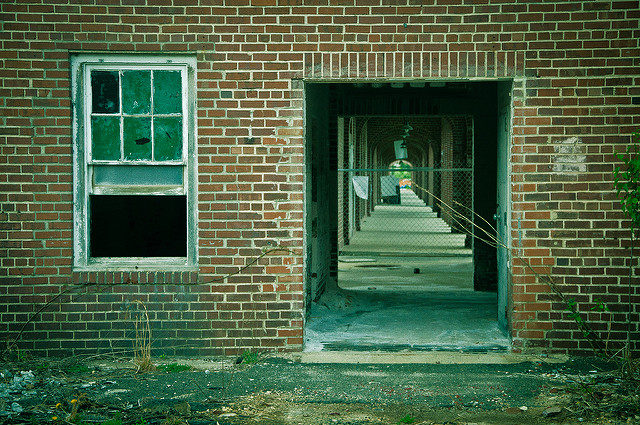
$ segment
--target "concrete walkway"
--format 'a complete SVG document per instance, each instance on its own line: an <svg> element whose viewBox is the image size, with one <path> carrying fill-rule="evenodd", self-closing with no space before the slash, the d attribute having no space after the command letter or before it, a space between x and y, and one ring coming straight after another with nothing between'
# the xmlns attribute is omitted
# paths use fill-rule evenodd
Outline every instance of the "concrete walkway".
<svg viewBox="0 0 640 425"><path fill-rule="evenodd" d="M203 402L203 397L210 396L220 399L269 392L285 393L293 402L325 403L329 402L368 403L380 406L389 403L404 403L435 407L460 407L467 405L484 409L503 409L509 406L534 406L542 401L537 399L542 385L558 385L561 381L555 377L560 369L575 373L589 371L590 364L552 361L546 358L524 358L516 362L484 362L481 356L469 364L444 362L437 364L419 361L409 364L377 364L363 359L354 364L343 364L339 361L302 363L284 358L268 358L251 365L235 365L223 360L205 362L182 359L167 360L175 363L194 365L195 371L176 373L159 373L140 376L120 371L108 386L107 392L98 385L82 390L101 403L116 403L120 397L128 402L132 400L147 406L163 403L171 405L188 401L194 407ZM123 367L117 364L96 362L100 370L109 370L112 366ZM348 423L365 424L366 420ZM329 418L322 424L332 423ZM300 417L302 424L309 423Z"/></svg>
<svg viewBox="0 0 640 425"><path fill-rule="evenodd" d="M349 245L344 246L340 252L344 255L373 255L432 256L464 256L471 255L471 250L464 246L466 235L462 234L451 233L451 227L444 221L411 190L406 188L401 190L401 205L395 205L383 204L376 206L370 217L365 217L361 223L361 230L354 232Z"/></svg>
<svg viewBox="0 0 640 425"><path fill-rule="evenodd" d="M315 304L311 308L310 317L305 330L305 351L335 350L396 351L410 350L415 351L441 351L484 352L507 351L510 345L508 338L498 328L496 317L496 294L468 291L436 292L389 292L371 291L371 293L360 293L354 296L353 305L342 309L337 309Z"/></svg>
<svg viewBox="0 0 640 425"><path fill-rule="evenodd" d="M341 256L338 266L338 284L348 298L347 306L333 301L341 296L327 294L320 302L313 304L305 328L305 351L337 350L430 351L452 350L469 352L506 351L510 346L509 338L499 329L497 321L497 293L477 292L473 290L473 266L471 257L383 257L375 256L369 259L347 256Z"/></svg>
<svg viewBox="0 0 640 425"><path fill-rule="evenodd" d="M327 293L316 303L312 304L304 335L305 351L347 350L396 352L405 350L422 351L504 352L510 348L510 340L497 325L497 293L477 292L473 290L473 261L470 249L463 248L465 235L451 233L450 227L427 206L410 189L402 189L402 205L379 205L338 258L338 285L343 290L341 294Z"/></svg>

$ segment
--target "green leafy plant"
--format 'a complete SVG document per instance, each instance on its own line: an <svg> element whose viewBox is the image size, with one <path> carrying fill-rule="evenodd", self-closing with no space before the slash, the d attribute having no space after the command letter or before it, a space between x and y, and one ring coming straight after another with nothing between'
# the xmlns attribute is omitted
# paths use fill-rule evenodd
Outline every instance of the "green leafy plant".
<svg viewBox="0 0 640 425"><path fill-rule="evenodd" d="M411 424L415 422L415 418L414 418L410 415L407 414L398 421L399 424Z"/></svg>
<svg viewBox="0 0 640 425"><path fill-rule="evenodd" d="M592 311L601 312L610 312L609 308L608 307L603 301L598 298L595 298L594 301L596 305L592 306L591 309Z"/></svg>
<svg viewBox="0 0 640 425"><path fill-rule="evenodd" d="M27 351L18 349L16 355L17 353L17 360L21 362L26 361L30 358L30 353Z"/></svg>
<svg viewBox="0 0 640 425"><path fill-rule="evenodd" d="M578 304L575 299L569 298L555 281L552 275L533 266L524 255L504 240L499 239L497 235L497 229L486 219L468 207L454 200L452 204L448 204L424 187L412 182L412 188L424 192L440 203L444 209L450 212L454 224L464 230L469 225L474 231L470 236L495 248L508 250L512 258L519 263L541 283L545 284L564 306L568 313L567 317L574 321L582 334L590 345L595 355L601 356L623 364L622 371L628 375L634 375L640 371L640 362L631 359L630 351L631 343L630 339L631 323L629 322L626 347L615 352L609 350L609 337L611 333L611 322L608 323L606 338L592 330L587 320L588 316L580 312ZM622 209L631 220L631 252L629 276L629 312L631 312L631 294L632 270L634 262L633 249L636 228L640 228L640 132L632 134L633 145L629 146L625 154L621 154L617 157L623 162L623 167L616 167L614 176L616 189L621 202ZM609 309L601 300L595 299L591 311L605 313L610 313ZM466 217L469 213L472 218ZM632 317L629 313L628 320Z"/></svg>
<svg viewBox="0 0 640 425"><path fill-rule="evenodd" d="M638 372L638 363L631 359L631 337L632 327L631 323L632 303L631 299L634 262L635 235L636 229L640 228L640 132L636 132L631 136L632 142L627 148L625 153L621 153L617 155L618 159L622 162L622 166L616 166L614 170L614 183L617 195L620 200L621 209L630 221L630 254L629 261L628 294L627 335L627 343L623 355L624 363L623 372L633 375Z"/></svg>
<svg viewBox="0 0 640 425"><path fill-rule="evenodd" d="M248 364L253 364L258 363L262 355L260 352L253 352L246 350L248 351L244 351L241 357L242 358L242 362Z"/></svg>
<svg viewBox="0 0 640 425"><path fill-rule="evenodd" d="M566 300L566 305L565 310L569 312L569 318L576 322L584 337L589 337L592 335L592 331L588 328L582 316L578 311L577 303L574 298L570 298Z"/></svg>
<svg viewBox="0 0 640 425"><path fill-rule="evenodd" d="M88 373L90 370L90 368L83 364L79 363L75 363L70 365L66 368L66 372L72 374L79 374Z"/></svg>
<svg viewBox="0 0 640 425"><path fill-rule="evenodd" d="M626 152L617 155L618 159L623 162L623 166L616 166L614 170L614 182L617 194L623 211L631 221L632 229L640 228L640 132L637 132L632 135L632 144L628 146Z"/></svg>
<svg viewBox="0 0 640 425"><path fill-rule="evenodd" d="M55 415L52 418L53 421L63 420L67 423L72 423L78 425L83 425L83 419L81 414L79 410L81 406L86 402L86 394L81 392L77 397L70 400L66 409L64 403L60 402L55 405L55 409L61 416Z"/></svg>

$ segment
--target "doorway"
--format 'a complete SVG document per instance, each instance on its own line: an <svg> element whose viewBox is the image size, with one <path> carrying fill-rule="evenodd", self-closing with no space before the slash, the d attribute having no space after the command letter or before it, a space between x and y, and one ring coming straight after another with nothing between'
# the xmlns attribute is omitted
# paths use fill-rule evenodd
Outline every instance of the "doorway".
<svg viewBox="0 0 640 425"><path fill-rule="evenodd" d="M305 101L305 161L305 303L306 309L305 350L508 350L508 257L480 232L477 226L488 222L490 235L507 236L507 158L509 134L510 82L456 82L442 83L415 82L386 84L306 84Z"/></svg>

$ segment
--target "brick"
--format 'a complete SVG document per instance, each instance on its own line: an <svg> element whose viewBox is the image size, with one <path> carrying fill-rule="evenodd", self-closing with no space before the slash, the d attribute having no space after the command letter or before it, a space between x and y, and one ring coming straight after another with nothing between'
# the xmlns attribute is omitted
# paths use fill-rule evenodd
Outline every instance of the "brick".
<svg viewBox="0 0 640 425"><path fill-rule="evenodd" d="M259 347L280 350L300 350L304 293L301 257L274 256L224 281L212 282L248 263L264 247L277 239L296 247L302 246L303 232L304 100L304 81L375 82L393 80L514 78L511 163L513 230L520 224L530 262L550 266L571 293L614 292L628 271L621 262L628 254L628 226L617 205L612 180L616 152L623 151L638 123L638 66L637 1L600 2L467 4L461 0L434 5L390 5L388 1L362 0L309 6L281 0L230 0L224 6L194 5L186 1L158 7L115 1L108 5L60 5L8 3L0 6L4 32L0 48L2 129L0 133L0 202L2 206L0 295L3 329L16 329L24 321L17 288L28 287L34 301L57 292L66 283L99 283L104 285L90 289L96 297L65 304L33 327L23 344L51 355L99 350L114 321L124 319L123 305L137 297L145 300L168 339L162 349L177 351L170 344L187 344L203 353L232 353ZM198 212L200 272L163 271L85 272L72 270L73 191L68 51L178 52L198 54ZM557 313L563 307L545 298L548 294L523 268L513 267L515 311L511 323L515 350L587 351L579 334L565 331ZM255 337L268 313L273 315L265 336ZM616 297L611 302L614 309L625 302ZM85 321L88 329L69 330ZM214 331L202 333L211 320ZM189 329L190 341L178 334ZM119 344L128 347L121 332Z"/></svg>

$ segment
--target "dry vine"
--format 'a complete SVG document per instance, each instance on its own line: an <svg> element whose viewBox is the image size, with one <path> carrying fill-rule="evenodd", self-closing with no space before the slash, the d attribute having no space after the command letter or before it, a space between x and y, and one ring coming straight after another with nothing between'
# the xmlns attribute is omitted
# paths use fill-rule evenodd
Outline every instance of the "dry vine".
<svg viewBox="0 0 640 425"><path fill-rule="evenodd" d="M617 362L621 367L623 373L633 377L639 373L639 365L637 359L632 359L629 344L614 352L609 349L609 338L599 338L586 321L582 319L576 303L569 299L554 280L551 274L536 270L527 259L515 248L509 246L507 242L498 239L497 230L490 222L468 207L454 200L454 205L467 211L475 218L486 225L488 229L477 224L475 220L471 219L449 204L425 188L412 181L412 188L417 189L434 198L444 208L450 213L456 227L464 232L468 225L473 229L482 233L480 237L475 231L467 232L470 236L487 244L492 247L507 250L511 257L519 261L526 270L533 274L538 281L547 285L555 296L565 305L570 314L569 314L589 343L594 353L599 356ZM610 333L610 322L607 327Z"/></svg>
<svg viewBox="0 0 640 425"><path fill-rule="evenodd" d="M77 284L69 285L45 303L24 322L18 331L15 337L7 342L6 346L0 354L0 358L4 358L7 353L16 347L17 343L25 332L28 325L34 322L37 317L49 307L54 304L65 302L61 299L66 295L80 294L82 291L86 291L92 287L107 287L120 285L123 283L110 283L84 282ZM282 252L294 255L299 255L294 250L278 245L272 248L264 250L261 254L237 270L220 277L189 283L175 284L178 285L185 285L189 286L196 285L222 282L233 276L237 275L256 264L260 260L270 254L276 252ZM139 332L138 328L138 324L136 321L136 341L138 341L137 337ZM149 328L148 339L149 345L151 340ZM145 307L145 314L147 314L147 327L148 325L148 315ZM136 346L136 355L138 351Z"/></svg>

